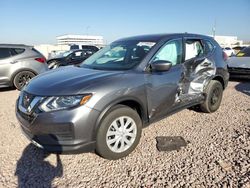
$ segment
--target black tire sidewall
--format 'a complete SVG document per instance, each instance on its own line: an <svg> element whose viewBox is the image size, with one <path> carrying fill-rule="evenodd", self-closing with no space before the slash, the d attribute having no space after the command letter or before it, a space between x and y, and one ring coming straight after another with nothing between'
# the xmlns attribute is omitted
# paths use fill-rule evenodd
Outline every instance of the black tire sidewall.
<svg viewBox="0 0 250 188"><path fill-rule="evenodd" d="M29 74L31 77L31 79L36 76L35 75L33 72L29 71L22 71L18 73L17 73L14 78L13 80L13 84L16 88L16 89L20 90L23 88L19 85L18 81L19 77L24 74Z"/></svg>
<svg viewBox="0 0 250 188"><path fill-rule="evenodd" d="M119 105L112 108L112 109L108 111L106 116L102 120L97 132L96 149L97 153L104 158L114 160L122 158L128 155L135 149L138 144L140 140L142 128L142 125L140 117L136 111L129 107L121 105ZM133 144L130 148L125 151L120 153L116 153L110 150L106 142L106 134L111 124L116 118L120 117L121 116L128 116L134 120L137 128L137 134L135 140Z"/></svg>
<svg viewBox="0 0 250 188"><path fill-rule="evenodd" d="M203 111L211 113L217 111L220 106L222 99L223 93L223 89L222 85L219 81L213 80L211 80L207 88L206 93L207 97L206 95L206 100L204 104L203 106L202 104L202 109ZM211 100L213 92L215 89L219 89L219 96L218 100L215 104L211 104Z"/></svg>

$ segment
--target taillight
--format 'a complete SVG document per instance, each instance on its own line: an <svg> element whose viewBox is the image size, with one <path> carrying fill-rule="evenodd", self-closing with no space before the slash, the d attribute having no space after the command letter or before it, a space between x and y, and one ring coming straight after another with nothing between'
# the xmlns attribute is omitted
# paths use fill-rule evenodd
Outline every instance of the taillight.
<svg viewBox="0 0 250 188"><path fill-rule="evenodd" d="M46 61L46 59L44 58L35 58L35 60L41 63L45 63Z"/></svg>
<svg viewBox="0 0 250 188"><path fill-rule="evenodd" d="M227 61L228 57L228 56L223 50L223 55L222 53L224 61Z"/></svg>

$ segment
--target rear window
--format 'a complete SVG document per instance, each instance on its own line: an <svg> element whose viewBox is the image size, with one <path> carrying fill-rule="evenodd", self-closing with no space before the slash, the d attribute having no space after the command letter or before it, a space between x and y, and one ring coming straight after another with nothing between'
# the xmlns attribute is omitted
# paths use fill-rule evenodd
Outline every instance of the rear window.
<svg viewBox="0 0 250 188"><path fill-rule="evenodd" d="M0 59L2 59L7 58L11 56L10 51L8 48L0 48Z"/></svg>
<svg viewBox="0 0 250 188"><path fill-rule="evenodd" d="M71 45L70 48L70 50L74 50L79 49L79 46L77 45Z"/></svg>
<svg viewBox="0 0 250 188"><path fill-rule="evenodd" d="M250 57L250 47L246 47L248 48L245 48L239 52L238 52L237 56L240 57Z"/></svg>
<svg viewBox="0 0 250 188"><path fill-rule="evenodd" d="M82 49L85 50L90 50L94 52L97 52L99 50L96 46L82 45Z"/></svg>
<svg viewBox="0 0 250 188"><path fill-rule="evenodd" d="M39 51L34 48L32 48L32 52L33 51L37 53L42 56L43 56Z"/></svg>

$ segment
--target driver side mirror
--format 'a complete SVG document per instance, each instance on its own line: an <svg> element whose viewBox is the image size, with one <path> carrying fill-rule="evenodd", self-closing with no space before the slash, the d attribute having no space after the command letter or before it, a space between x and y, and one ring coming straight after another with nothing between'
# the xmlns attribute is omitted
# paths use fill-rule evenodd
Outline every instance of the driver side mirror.
<svg viewBox="0 0 250 188"><path fill-rule="evenodd" d="M169 61L162 60L158 60L153 62L152 62L151 66L151 70L155 72L162 72L167 71L172 67L172 63Z"/></svg>

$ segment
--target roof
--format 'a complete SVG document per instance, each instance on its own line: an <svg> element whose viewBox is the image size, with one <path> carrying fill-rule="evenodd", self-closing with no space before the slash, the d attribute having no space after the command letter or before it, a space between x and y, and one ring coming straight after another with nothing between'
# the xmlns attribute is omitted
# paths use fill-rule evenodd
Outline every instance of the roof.
<svg viewBox="0 0 250 188"><path fill-rule="evenodd" d="M116 40L115 42L125 41L132 40L148 41L152 41L157 42L163 39L171 38L176 37L197 37L208 38L212 38L209 36L197 34L185 33L167 33L165 34L158 34L144 35L129 37Z"/></svg>
<svg viewBox="0 0 250 188"><path fill-rule="evenodd" d="M0 44L1 47L23 47L21 48L28 47L33 47L31 46L30 46L22 44Z"/></svg>
<svg viewBox="0 0 250 188"><path fill-rule="evenodd" d="M85 35L77 35L68 34L64 35L58 36L57 37L56 36L57 40L66 39L96 39L103 40L103 36L99 36Z"/></svg>

